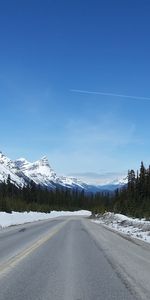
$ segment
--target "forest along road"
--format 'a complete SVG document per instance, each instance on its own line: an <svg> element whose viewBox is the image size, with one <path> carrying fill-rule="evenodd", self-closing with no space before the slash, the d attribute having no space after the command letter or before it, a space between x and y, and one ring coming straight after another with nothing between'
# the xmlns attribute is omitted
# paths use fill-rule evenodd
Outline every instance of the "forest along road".
<svg viewBox="0 0 150 300"><path fill-rule="evenodd" d="M69 217L32 223L8 228L0 231L0 300L103 300L119 300L150 299L150 245L133 239L129 240L116 233L111 231L100 225L93 223L88 218L74 217Z"/></svg>

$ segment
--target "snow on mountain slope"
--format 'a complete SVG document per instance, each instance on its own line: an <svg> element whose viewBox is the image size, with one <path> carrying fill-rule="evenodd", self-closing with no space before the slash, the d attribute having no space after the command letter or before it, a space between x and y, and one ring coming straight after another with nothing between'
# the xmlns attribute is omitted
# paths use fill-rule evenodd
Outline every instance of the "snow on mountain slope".
<svg viewBox="0 0 150 300"><path fill-rule="evenodd" d="M120 178L118 178L114 180L109 182L109 181L103 185L98 185L97 187L101 190L115 191L117 188L120 188L126 185L128 181L127 175L126 177L122 178L118 179Z"/></svg>
<svg viewBox="0 0 150 300"><path fill-rule="evenodd" d="M62 176L58 178L60 179L59 180L60 184L69 188L77 188L82 190L82 189L86 190L88 186L83 182L77 179L77 178Z"/></svg>
<svg viewBox="0 0 150 300"><path fill-rule="evenodd" d="M18 159L15 161L10 160L10 159L0 152L0 181L7 181L8 175L10 175L12 182L18 186L22 186L26 184L31 181L38 185L51 189L55 189L57 187L64 187L82 190L89 192L97 192L103 190L110 190L112 191L125 183L124 180L120 182L119 179L113 181L106 184L101 185L93 184L89 184L80 179L74 177L58 176L51 167L49 163L48 158L45 156L39 160L34 162L30 162L23 158Z"/></svg>
<svg viewBox="0 0 150 300"><path fill-rule="evenodd" d="M127 184L128 180L128 179L127 175L126 177L120 178L121 179L118 178L112 181L111 184L116 185L123 185ZM109 182L108 184L110 184Z"/></svg>
<svg viewBox="0 0 150 300"><path fill-rule="evenodd" d="M8 178L8 175L10 175L11 181L13 183L20 187L24 185L25 183L24 179L23 178L20 173L20 170L16 169L15 164L8 158L0 152L0 181L3 182L5 181L6 182Z"/></svg>
<svg viewBox="0 0 150 300"><path fill-rule="evenodd" d="M7 157L1 152L0 153L0 164L3 165L9 169L13 171L14 169L15 171L16 167L13 161L11 160Z"/></svg>
<svg viewBox="0 0 150 300"><path fill-rule="evenodd" d="M125 171L123 172L112 172L94 173L95 172L78 173L70 174L70 176L77 177L80 182L84 183L88 188L89 192L90 190L94 192L95 193L102 190L109 191L114 191L114 190L123 186L127 184L128 180L127 176Z"/></svg>
<svg viewBox="0 0 150 300"><path fill-rule="evenodd" d="M76 179L63 176L57 176L56 174L49 164L48 160L46 156L35 162L31 163L26 160L22 158L19 159L15 161L16 166L31 180L40 185L45 186L49 188L54 188L57 186L59 186L71 188L76 188L83 189L83 183L80 182Z"/></svg>
<svg viewBox="0 0 150 300"><path fill-rule="evenodd" d="M15 161L15 165L31 180L35 182L37 184L48 187L54 187L52 182L55 182L56 180L56 174L50 166L48 161L47 157L43 157L43 158L35 162L31 163L26 160L22 158Z"/></svg>

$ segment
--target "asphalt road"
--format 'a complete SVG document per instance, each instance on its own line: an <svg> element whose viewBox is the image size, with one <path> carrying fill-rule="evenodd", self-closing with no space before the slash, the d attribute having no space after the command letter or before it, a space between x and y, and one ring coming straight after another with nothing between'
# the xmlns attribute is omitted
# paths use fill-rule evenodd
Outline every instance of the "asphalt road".
<svg viewBox="0 0 150 300"><path fill-rule="evenodd" d="M13 227L0 231L0 300L114 300L123 300L150 299L150 246L145 243L134 240L129 240L111 231L100 225L95 224L85 218L60 218L60 219L38 222Z"/></svg>

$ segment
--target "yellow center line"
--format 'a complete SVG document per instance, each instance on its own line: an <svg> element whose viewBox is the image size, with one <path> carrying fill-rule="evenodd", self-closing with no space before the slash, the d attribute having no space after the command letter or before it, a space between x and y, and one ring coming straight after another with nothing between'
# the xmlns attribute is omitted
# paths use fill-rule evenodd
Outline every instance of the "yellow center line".
<svg viewBox="0 0 150 300"><path fill-rule="evenodd" d="M10 259L6 262L4 264L0 265L0 277L6 274L7 273L20 262L24 259L30 254L36 250L42 245L50 239L62 229L68 221L68 220L62 224L54 228L53 229L50 233L45 236L41 238L37 241L27 248Z"/></svg>

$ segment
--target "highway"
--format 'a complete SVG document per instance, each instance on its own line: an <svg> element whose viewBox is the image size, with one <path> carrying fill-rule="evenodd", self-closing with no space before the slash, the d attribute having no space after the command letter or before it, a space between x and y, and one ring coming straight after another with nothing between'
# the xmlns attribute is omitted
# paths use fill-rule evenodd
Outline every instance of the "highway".
<svg viewBox="0 0 150 300"><path fill-rule="evenodd" d="M0 300L135 300L137 299L150 300L150 245L138 240L125 237L110 230L101 225L96 224L87 218L75 217L69 217L67 218L59 218L51 220L35 222L8 228L0 231Z"/></svg>

